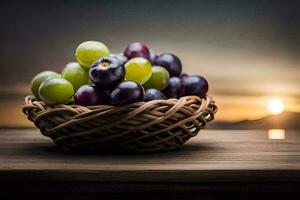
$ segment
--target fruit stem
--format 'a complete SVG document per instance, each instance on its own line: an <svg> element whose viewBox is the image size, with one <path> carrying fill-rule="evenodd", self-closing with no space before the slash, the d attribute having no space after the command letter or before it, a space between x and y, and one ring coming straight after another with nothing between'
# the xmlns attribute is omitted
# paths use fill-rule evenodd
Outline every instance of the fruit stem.
<svg viewBox="0 0 300 200"><path fill-rule="evenodd" d="M102 68L106 68L110 65L109 64L108 62L104 62L100 64L99 67Z"/></svg>

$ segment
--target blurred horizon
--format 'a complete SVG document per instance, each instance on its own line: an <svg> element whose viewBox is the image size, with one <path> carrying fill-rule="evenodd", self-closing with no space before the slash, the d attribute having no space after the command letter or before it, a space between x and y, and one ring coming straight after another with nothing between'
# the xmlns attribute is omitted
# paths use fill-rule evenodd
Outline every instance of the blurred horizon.
<svg viewBox="0 0 300 200"><path fill-rule="evenodd" d="M239 121L247 119L257 119L270 114L267 108L268 99L276 97L284 102L285 110L293 112L300 112L300 55L300 1L197 1L188 0L184 1L175 0L171 1L140 1L136 0L122 1L112 0L108 1L20 1L1 1L0 36L1 43L0 62L1 71L0 76L0 126L33 126L20 111L24 96L29 93L29 85L33 76L42 70L52 70L60 72L65 64L75 60L74 53L77 46L82 42L89 40L96 40L105 43L113 53L118 53L123 51L129 43L136 41L144 42L150 48L159 53L170 52L178 56L183 64L183 69L185 73L202 75L208 79L210 88L209 94L214 97L219 108L216 119L222 121Z"/></svg>

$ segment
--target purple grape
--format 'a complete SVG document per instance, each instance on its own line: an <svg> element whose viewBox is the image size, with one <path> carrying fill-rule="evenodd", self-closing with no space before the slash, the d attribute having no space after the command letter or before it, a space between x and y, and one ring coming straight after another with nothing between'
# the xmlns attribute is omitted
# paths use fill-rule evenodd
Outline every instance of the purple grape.
<svg viewBox="0 0 300 200"><path fill-rule="evenodd" d="M148 101L160 99L166 99L166 97L163 93L156 89L147 89L145 92L144 101L148 102L146 101Z"/></svg>
<svg viewBox="0 0 300 200"><path fill-rule="evenodd" d="M115 106L131 103L143 101L144 97L144 91L143 87L139 84L135 82L131 81L123 81L111 92L110 99L110 103Z"/></svg>
<svg viewBox="0 0 300 200"><path fill-rule="evenodd" d="M153 66L154 64L154 63L158 56L154 50L151 49L149 50L150 54L150 61Z"/></svg>
<svg viewBox="0 0 300 200"><path fill-rule="evenodd" d="M169 83L166 89L162 91L168 98L177 98L177 99L183 96L185 92L183 84L181 79L177 77L172 77L169 79Z"/></svg>
<svg viewBox="0 0 300 200"><path fill-rule="evenodd" d="M179 77L179 78L183 79L183 78L188 76L189 75L185 73L181 73Z"/></svg>
<svg viewBox="0 0 300 200"><path fill-rule="evenodd" d="M184 87L185 87L185 94L186 96L190 95L194 95L198 96L202 98L205 98L208 91L208 83L206 79L204 77L195 75L193 76L189 76L185 77L182 79Z"/></svg>
<svg viewBox="0 0 300 200"><path fill-rule="evenodd" d="M109 57L112 57L118 59L121 63L123 65L128 61L127 57L124 56L123 53L121 54L109 54Z"/></svg>
<svg viewBox="0 0 300 200"><path fill-rule="evenodd" d="M86 85L82 85L77 91L74 96L75 104L79 105L88 106L95 105L108 104L109 100L109 96L107 92L95 86Z"/></svg>
<svg viewBox="0 0 300 200"><path fill-rule="evenodd" d="M157 57L154 63L155 63L155 65L161 66L165 68L166 68L169 73L171 77L174 76L178 77L181 74L182 66L181 62L178 57L170 53L164 53Z"/></svg>
<svg viewBox="0 0 300 200"><path fill-rule="evenodd" d="M100 87L105 89L109 89L114 87L124 80L125 74L125 68L123 64L117 58L113 57L106 57L101 59L93 64L89 71L90 78L94 84Z"/></svg>
<svg viewBox="0 0 300 200"><path fill-rule="evenodd" d="M142 57L148 59L146 60L150 60L150 53L148 48L145 44L138 42L134 42L127 46L127 47L124 52L124 56L125 56L129 59L136 57Z"/></svg>

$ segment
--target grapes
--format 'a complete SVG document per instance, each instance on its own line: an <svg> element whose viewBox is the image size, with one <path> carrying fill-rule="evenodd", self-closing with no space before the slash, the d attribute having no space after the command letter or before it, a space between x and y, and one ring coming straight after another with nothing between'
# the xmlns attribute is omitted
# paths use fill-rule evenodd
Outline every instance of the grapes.
<svg viewBox="0 0 300 200"><path fill-rule="evenodd" d="M77 47L75 55L76 58L79 63L86 68L89 69L92 64L97 60L103 57L105 57L109 55L109 50L106 45L100 42L94 41L87 41L82 43Z"/></svg>
<svg viewBox="0 0 300 200"><path fill-rule="evenodd" d="M154 64L157 65L161 66L167 69L171 77L175 76L177 77L181 74L182 66L181 62L178 57L174 55L169 53L164 53L166 54L162 54L156 58Z"/></svg>
<svg viewBox="0 0 300 200"><path fill-rule="evenodd" d="M139 84L135 82L131 81L123 81L111 92L110 99L110 103L115 106L131 103L143 101L144 97L144 91L143 87Z"/></svg>
<svg viewBox="0 0 300 200"><path fill-rule="evenodd" d="M148 48L145 44L137 42L134 42L127 46L127 47L124 52L124 56L125 56L129 59L137 57L142 57L148 59L146 60L150 60L150 53Z"/></svg>
<svg viewBox="0 0 300 200"><path fill-rule="evenodd" d="M62 78L66 79L67 80L73 85L74 91L77 91L79 87L88 83L89 79L89 75L87 70L82 67L79 63L75 62L71 62L66 65L62 72Z"/></svg>
<svg viewBox="0 0 300 200"><path fill-rule="evenodd" d="M166 97L163 93L158 90L154 89L147 89L145 93L144 100L145 101L147 102L148 101L162 99L166 99Z"/></svg>
<svg viewBox="0 0 300 200"><path fill-rule="evenodd" d="M86 106L106 104L108 104L109 100L109 96L107 92L95 86L86 85L82 85L77 91L74 96L75 104Z"/></svg>
<svg viewBox="0 0 300 200"><path fill-rule="evenodd" d="M150 77L152 72L152 67L150 63L147 59L140 57L136 57L138 58L133 58L128 61L125 65L126 72L125 77L126 80L129 80L134 81L140 84L144 84Z"/></svg>
<svg viewBox="0 0 300 200"><path fill-rule="evenodd" d="M59 77L61 76L57 73L52 71L44 71L39 73L32 79L31 84L31 91L34 96L38 99L40 99L38 91L40 86L42 83L44 81L49 78L54 77Z"/></svg>
<svg viewBox="0 0 300 200"><path fill-rule="evenodd" d="M124 67L118 59L114 57L105 57L94 63L89 71L89 74L91 79L93 83L102 88L104 88L109 89L114 87L118 84L124 80L125 74L125 69Z"/></svg>
<svg viewBox="0 0 300 200"><path fill-rule="evenodd" d="M163 92L168 98L179 98L183 96L185 91L185 89L181 79L177 77L172 77L169 79L169 83L167 87Z"/></svg>
<svg viewBox="0 0 300 200"><path fill-rule="evenodd" d="M172 53L166 53L159 55L153 50L148 48L145 44L139 42L135 42L128 45L123 53L110 54L109 50L105 44L95 41L87 41L80 44L77 48L75 54L77 61L69 63L63 68L61 77L58 73L50 71L45 71L38 74L31 80L31 91L37 100L43 100L46 104L53 105L68 103L74 103L85 106L95 105L110 104L115 106L142 101L150 101L158 99L175 98L179 98L185 95L196 95L202 98L206 97L208 90L208 83L206 79L200 76L191 76L182 72L182 65L180 59Z"/></svg>
<svg viewBox="0 0 300 200"><path fill-rule="evenodd" d="M185 73L181 73L179 77L179 78L183 79L183 78L188 76L189 75Z"/></svg>
<svg viewBox="0 0 300 200"><path fill-rule="evenodd" d="M197 75L193 76L187 76L182 79L184 87L185 87L185 95L194 95L198 96L202 98L205 98L208 91L208 83L206 79L205 78L201 76L196 76Z"/></svg>
<svg viewBox="0 0 300 200"><path fill-rule="evenodd" d="M153 66L154 64L154 63L158 56L154 50L151 49L149 50L150 54L150 61Z"/></svg>
<svg viewBox="0 0 300 200"><path fill-rule="evenodd" d="M62 78L49 78L46 80L40 85L39 90L39 95L42 100L47 104L51 105L64 104L69 103L74 93L74 90L72 84L68 81Z"/></svg>
<svg viewBox="0 0 300 200"><path fill-rule="evenodd" d="M122 54L109 54L109 57L113 57L118 59L123 66L128 60L127 57L126 57Z"/></svg>
<svg viewBox="0 0 300 200"><path fill-rule="evenodd" d="M147 82L143 85L145 89L153 88L158 90L162 90L166 88L168 84L169 79L169 75L168 71L164 68L159 66L153 66L152 68L152 72L151 76Z"/></svg>

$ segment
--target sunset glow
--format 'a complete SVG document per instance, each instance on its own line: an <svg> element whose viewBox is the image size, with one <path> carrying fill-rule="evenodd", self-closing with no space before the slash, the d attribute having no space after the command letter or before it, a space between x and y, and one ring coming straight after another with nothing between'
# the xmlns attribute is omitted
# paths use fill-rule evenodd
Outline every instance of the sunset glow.
<svg viewBox="0 0 300 200"><path fill-rule="evenodd" d="M269 99L268 106L268 110L271 114L276 115L282 113L284 110L284 106L283 102L279 99L278 98L274 98L270 100Z"/></svg>

